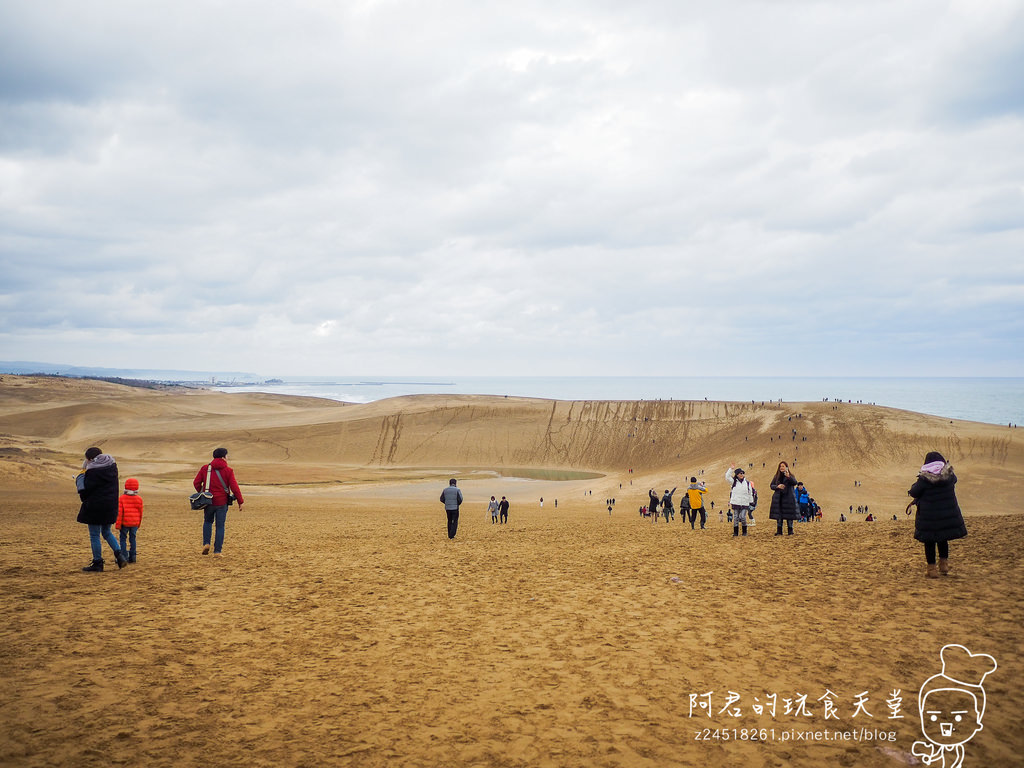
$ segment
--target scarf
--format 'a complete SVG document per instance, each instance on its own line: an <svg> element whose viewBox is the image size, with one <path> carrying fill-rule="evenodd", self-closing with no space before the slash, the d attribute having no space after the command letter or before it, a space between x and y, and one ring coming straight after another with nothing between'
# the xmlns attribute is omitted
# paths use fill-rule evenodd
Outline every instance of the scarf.
<svg viewBox="0 0 1024 768"><path fill-rule="evenodd" d="M115 464L115 461L113 457L107 454L100 454L93 459L83 462L83 469L87 470L103 468L111 466Z"/></svg>

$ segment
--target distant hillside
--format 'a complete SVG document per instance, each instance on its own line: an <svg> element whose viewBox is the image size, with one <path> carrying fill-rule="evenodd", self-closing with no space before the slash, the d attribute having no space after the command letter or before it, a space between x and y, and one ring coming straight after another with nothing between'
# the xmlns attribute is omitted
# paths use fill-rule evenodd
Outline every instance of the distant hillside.
<svg viewBox="0 0 1024 768"><path fill-rule="evenodd" d="M212 379L221 382L251 382L263 381L265 377L246 372L177 370L167 369L111 368L67 365L41 362L21 361L0 361L0 374L30 375L39 374L78 377L116 378L162 382L170 382L209 383Z"/></svg>
<svg viewBox="0 0 1024 768"><path fill-rule="evenodd" d="M89 444L101 445L134 473L177 482L216 445L230 445L232 460L245 468L246 482L271 486L337 484L360 468L391 479L430 475L424 471L552 469L602 473L612 496L620 483L638 488L685 486L690 476L702 476L720 503L725 501L723 472L732 463L748 468L750 479L764 489L780 458L786 460L819 500L833 510L863 503L902 513L908 489L927 450L940 450L955 466L960 477L959 494L969 512L1000 512L1019 508L1018 490L1024 478L1024 432L994 425L963 422L870 405L833 403L729 403L698 401L653 401L575 402L465 395L421 395L351 406L330 400L252 393L135 389L99 381L0 376L0 463L9 477L64 476Z"/></svg>

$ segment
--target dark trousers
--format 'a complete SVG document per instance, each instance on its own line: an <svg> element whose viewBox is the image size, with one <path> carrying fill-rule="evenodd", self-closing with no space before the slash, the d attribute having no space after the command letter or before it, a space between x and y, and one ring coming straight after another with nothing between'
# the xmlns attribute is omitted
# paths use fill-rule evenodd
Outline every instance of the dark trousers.
<svg viewBox="0 0 1024 768"><path fill-rule="evenodd" d="M138 526L122 526L120 530L120 547L124 556L128 557L130 562L135 562L137 554L136 547Z"/></svg>
<svg viewBox="0 0 1024 768"><path fill-rule="evenodd" d="M706 509L702 507L698 509L691 509L689 514L690 516L691 527L693 530L696 519L699 513L701 521L701 529L705 528L707 517Z"/></svg>
<svg viewBox="0 0 1024 768"><path fill-rule="evenodd" d="M507 523L508 517L508 513L507 511L504 511L500 512L500 521L502 524Z"/></svg>
<svg viewBox="0 0 1024 768"><path fill-rule="evenodd" d="M939 558L948 559L948 541L943 541L939 542L928 542L924 543L926 559L927 564L933 565L937 563L936 556L936 550L937 548Z"/></svg>
<svg viewBox="0 0 1024 768"><path fill-rule="evenodd" d="M450 511L452 510L446 510L447 520L448 538L453 540L456 535L459 518L459 510Z"/></svg>

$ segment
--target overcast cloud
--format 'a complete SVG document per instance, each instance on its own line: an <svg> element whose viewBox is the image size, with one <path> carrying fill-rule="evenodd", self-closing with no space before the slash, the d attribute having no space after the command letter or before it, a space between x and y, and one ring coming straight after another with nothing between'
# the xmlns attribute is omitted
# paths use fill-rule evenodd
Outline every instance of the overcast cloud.
<svg viewBox="0 0 1024 768"><path fill-rule="evenodd" d="M766 2L591 1L265 2L5 0L0 12L0 358L118 367L246 370L268 375L365 374L1024 375L1024 4L1018 0Z"/></svg>

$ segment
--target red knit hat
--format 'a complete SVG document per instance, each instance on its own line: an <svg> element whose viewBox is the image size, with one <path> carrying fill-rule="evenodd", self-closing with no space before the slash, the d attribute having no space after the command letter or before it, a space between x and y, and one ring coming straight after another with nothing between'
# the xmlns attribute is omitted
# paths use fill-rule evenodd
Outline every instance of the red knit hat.
<svg viewBox="0 0 1024 768"><path fill-rule="evenodd" d="M136 491L139 489L139 481L134 478L128 478L125 482L125 490Z"/></svg>

